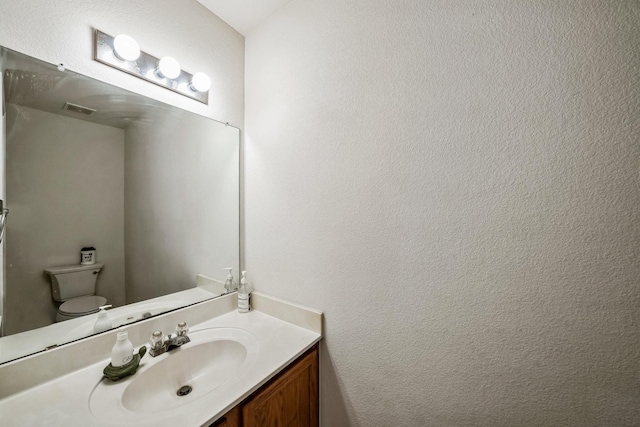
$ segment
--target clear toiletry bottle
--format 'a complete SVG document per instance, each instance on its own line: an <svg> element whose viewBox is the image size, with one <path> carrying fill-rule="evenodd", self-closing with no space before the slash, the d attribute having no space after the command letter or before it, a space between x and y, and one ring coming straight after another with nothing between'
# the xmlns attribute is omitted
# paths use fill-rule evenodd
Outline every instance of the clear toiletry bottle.
<svg viewBox="0 0 640 427"><path fill-rule="evenodd" d="M114 367L118 367L123 366L130 362L133 358L134 349L132 344L128 337L128 332L123 330L124 329L119 329L116 342L112 350L111 357L111 365Z"/></svg>
<svg viewBox="0 0 640 427"><path fill-rule="evenodd" d="M250 309L250 292L248 284L246 278L246 271L242 271L241 276L240 285L238 289L238 313L247 313Z"/></svg>
<svg viewBox="0 0 640 427"><path fill-rule="evenodd" d="M228 274L226 278L225 285L224 283L225 292L228 293L235 291L237 288L237 283L234 278L232 274L232 268L225 268L225 270L228 270Z"/></svg>
<svg viewBox="0 0 640 427"><path fill-rule="evenodd" d="M97 333L101 332L106 331L112 328L112 323L105 309L112 307L112 305L107 305L99 307L100 311L99 310L98 317L93 328L93 333Z"/></svg>

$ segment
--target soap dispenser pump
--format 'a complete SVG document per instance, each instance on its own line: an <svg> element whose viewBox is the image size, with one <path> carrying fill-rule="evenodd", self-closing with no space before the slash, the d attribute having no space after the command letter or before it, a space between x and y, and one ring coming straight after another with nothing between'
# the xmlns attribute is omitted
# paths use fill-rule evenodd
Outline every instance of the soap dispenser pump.
<svg viewBox="0 0 640 427"><path fill-rule="evenodd" d="M112 350L111 357L111 365L114 367L119 367L123 366L132 361L133 357L133 353L134 349L132 344L128 337L128 332L120 328L117 334L116 342Z"/></svg>
<svg viewBox="0 0 640 427"><path fill-rule="evenodd" d="M237 284L232 274L232 268L224 268L224 270L228 270L228 273L224 286L226 293L234 292L237 288Z"/></svg>
<svg viewBox="0 0 640 427"><path fill-rule="evenodd" d="M100 311L99 310L98 317L93 328L93 333L97 333L101 332L106 331L112 328L112 323L106 311L107 308L111 308L113 305L107 305L99 307Z"/></svg>
<svg viewBox="0 0 640 427"><path fill-rule="evenodd" d="M250 293L247 282L246 277L246 271L242 271L241 276L240 285L238 289L238 313L247 313L250 309Z"/></svg>

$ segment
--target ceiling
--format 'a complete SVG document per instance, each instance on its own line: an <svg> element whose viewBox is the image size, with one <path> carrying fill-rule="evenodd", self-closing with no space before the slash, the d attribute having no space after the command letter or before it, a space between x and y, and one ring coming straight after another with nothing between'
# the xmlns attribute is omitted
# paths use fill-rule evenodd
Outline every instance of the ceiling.
<svg viewBox="0 0 640 427"><path fill-rule="evenodd" d="M231 1L227 0L196 0L219 17L240 33L245 36L254 28L264 21L270 16L292 1L293 0L235 0Z"/></svg>

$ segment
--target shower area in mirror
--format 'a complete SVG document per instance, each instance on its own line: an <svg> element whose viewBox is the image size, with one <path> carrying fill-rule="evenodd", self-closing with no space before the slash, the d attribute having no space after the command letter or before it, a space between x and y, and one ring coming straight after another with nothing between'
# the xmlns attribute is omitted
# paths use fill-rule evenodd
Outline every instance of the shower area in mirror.
<svg viewBox="0 0 640 427"><path fill-rule="evenodd" d="M6 115L4 97L4 71L5 55L0 53L0 198L3 202L3 207L4 209L5 191L5 175L4 171L6 162L5 161L5 117ZM4 323L3 319L4 315L5 296L4 285L5 281L4 258L4 234L1 242L0 240L0 337L4 336Z"/></svg>
<svg viewBox="0 0 640 427"><path fill-rule="evenodd" d="M0 47L2 104L0 196L11 213L0 249L4 262L0 263L2 278L0 310L3 337L45 327L55 322L58 305L52 299L51 277L44 271L55 267L80 264L80 249L94 246L96 261L103 265L96 284L96 294L105 297L108 304L119 307L194 288L199 274L223 285L227 266L239 272L239 129L78 74Z"/></svg>

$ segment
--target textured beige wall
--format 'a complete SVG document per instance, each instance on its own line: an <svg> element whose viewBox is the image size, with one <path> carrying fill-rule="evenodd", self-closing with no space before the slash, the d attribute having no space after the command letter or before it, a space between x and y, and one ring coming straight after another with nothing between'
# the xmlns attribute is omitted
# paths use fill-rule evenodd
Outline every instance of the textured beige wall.
<svg viewBox="0 0 640 427"><path fill-rule="evenodd" d="M79 263L80 249L86 246L96 246L97 261L105 264L98 278L96 293L107 298L109 304L116 306L124 304L125 261L124 256L124 131L119 129L7 103L7 202L11 210L6 236L6 294L5 331L8 335L54 323L57 306L52 299L50 279L44 272L45 268Z"/></svg>
<svg viewBox="0 0 640 427"><path fill-rule="evenodd" d="M246 266L258 290L325 310L326 334L322 356L322 413L324 426L628 426L640 424L639 258L640 156L640 1L570 1L296 0L248 35L246 42L245 184Z"/></svg>

